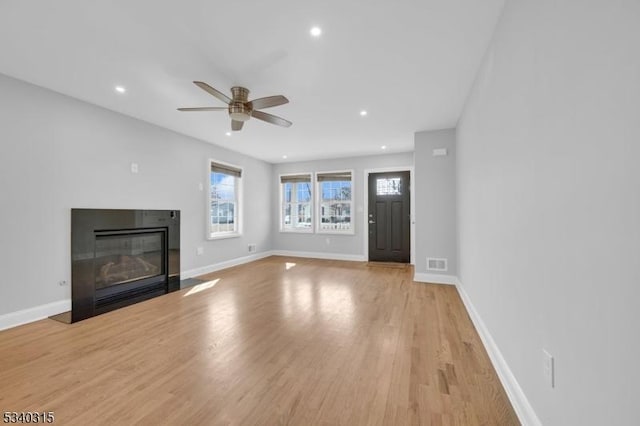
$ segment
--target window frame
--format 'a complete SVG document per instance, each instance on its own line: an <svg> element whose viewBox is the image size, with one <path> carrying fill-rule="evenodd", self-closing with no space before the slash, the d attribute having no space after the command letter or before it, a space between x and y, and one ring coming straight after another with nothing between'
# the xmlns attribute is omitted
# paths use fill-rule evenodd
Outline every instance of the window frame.
<svg viewBox="0 0 640 426"><path fill-rule="evenodd" d="M209 159L207 163L207 183L206 188L207 192L206 219L206 240L214 240L232 238L236 238L242 236L243 214L243 185L244 169L240 166L215 159ZM233 176L235 180L234 193L235 197L234 220L236 226L234 231L213 232L211 223L212 211L211 178L213 164L215 164L239 170L240 176Z"/></svg>
<svg viewBox="0 0 640 426"><path fill-rule="evenodd" d="M279 209L280 215L279 224L279 230L281 233L314 234L315 224L315 193L314 182L315 176L313 172L301 172L297 173L287 173L278 175L279 195ZM294 176L299 176L302 175L308 175L310 179L309 183L310 187L310 199L309 199L311 219L311 226L308 228L301 228L297 229L293 228L285 228L284 219L285 219L284 210L285 201L284 196L284 185L286 184L281 181L283 177ZM290 204L294 204L292 200Z"/></svg>
<svg viewBox="0 0 640 426"><path fill-rule="evenodd" d="M315 190L317 195L316 204L316 232L319 234L348 235L355 235L355 218L354 214L355 202L355 171L352 169L341 169L343 170L323 171L319 171L315 173ZM321 213L322 205L322 192L320 187L322 182L318 180L318 176L326 174L334 174L336 173L349 173L351 176L351 199L349 200L350 206L350 228L346 230L321 229L322 223L322 217Z"/></svg>

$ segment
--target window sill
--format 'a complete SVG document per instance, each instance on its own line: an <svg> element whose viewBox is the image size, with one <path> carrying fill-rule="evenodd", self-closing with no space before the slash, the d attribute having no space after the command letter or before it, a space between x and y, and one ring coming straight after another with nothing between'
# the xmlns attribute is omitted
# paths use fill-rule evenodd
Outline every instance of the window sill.
<svg viewBox="0 0 640 426"><path fill-rule="evenodd" d="M319 234L341 235L355 235L355 231L353 230L338 231L330 230L317 230L316 232Z"/></svg>
<svg viewBox="0 0 640 426"><path fill-rule="evenodd" d="M280 229L280 233L302 234L310 234L314 233L313 229L303 229L299 230L291 229Z"/></svg>
<svg viewBox="0 0 640 426"><path fill-rule="evenodd" d="M243 234L236 232L231 233L217 234L212 235L210 234L207 238L207 240L216 240L234 238L241 237L242 235Z"/></svg>

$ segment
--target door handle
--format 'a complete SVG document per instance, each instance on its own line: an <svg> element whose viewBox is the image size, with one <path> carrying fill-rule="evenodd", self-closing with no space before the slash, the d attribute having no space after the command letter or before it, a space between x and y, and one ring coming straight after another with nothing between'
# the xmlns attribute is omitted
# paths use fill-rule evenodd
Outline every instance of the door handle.
<svg viewBox="0 0 640 426"><path fill-rule="evenodd" d="M376 222L372 220L369 220L368 223L371 224L375 224Z"/></svg>

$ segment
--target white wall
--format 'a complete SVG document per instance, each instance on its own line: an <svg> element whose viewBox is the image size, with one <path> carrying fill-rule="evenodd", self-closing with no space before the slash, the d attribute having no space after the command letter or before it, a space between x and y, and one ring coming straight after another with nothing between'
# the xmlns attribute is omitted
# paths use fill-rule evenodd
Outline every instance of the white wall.
<svg viewBox="0 0 640 426"><path fill-rule="evenodd" d="M445 130L416 132L415 137L414 157L415 161L415 178L416 204L415 208L416 218L416 255L415 268L416 274L435 274L452 276L451 281L454 282L457 275L456 218L456 198L455 169L456 163L455 132L454 128ZM426 257L447 259L448 271L427 271ZM434 149L447 149L447 156L433 156ZM431 279L426 277L427 282Z"/></svg>
<svg viewBox="0 0 640 426"><path fill-rule="evenodd" d="M394 154L333 159L304 162L296 162L277 164L273 167L272 185L273 199L273 249L278 250L284 250L300 252L327 253L359 257L366 260L368 253L364 246L363 221L367 207L364 203L364 171L368 169L393 167L404 168L413 166L413 153ZM338 170L354 170L354 212L352 216L355 228L355 235L318 234L320 233L306 234L283 232L279 232L280 204L278 197L279 191L279 175L300 172L340 171Z"/></svg>
<svg viewBox="0 0 640 426"><path fill-rule="evenodd" d="M508 0L493 40L459 124L457 146L459 273L463 286L544 425L640 425L637 387L640 382L640 307L640 103L640 2L633 0L564 0ZM542 348L556 356L556 388L551 389L543 377Z"/></svg>
<svg viewBox="0 0 640 426"><path fill-rule="evenodd" d="M70 286L59 287L58 280L70 281L70 208L180 209L181 213L181 267L184 271L248 255L247 243L256 243L259 252L271 250L271 198L269 181L272 177L272 165L16 80L0 74L0 181L2 186L0 220L3 225L0 249L0 259L3 281L0 287L0 315L70 298ZM206 220L207 160L213 158L242 166L245 195L244 235L240 238L212 241L205 240ZM137 175L130 172L130 162L138 162L140 171ZM195 256L198 245L204 248L203 256ZM204 184L205 192L199 190L198 183Z"/></svg>

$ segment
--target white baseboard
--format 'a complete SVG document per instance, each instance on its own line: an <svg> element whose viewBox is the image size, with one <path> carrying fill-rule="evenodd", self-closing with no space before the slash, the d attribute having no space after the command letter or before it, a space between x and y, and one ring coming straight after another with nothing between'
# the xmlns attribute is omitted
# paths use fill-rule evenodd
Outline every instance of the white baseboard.
<svg viewBox="0 0 640 426"><path fill-rule="evenodd" d="M414 281L418 282L429 283L441 284L456 285L458 284L458 278L452 275L438 274L424 273L420 273L416 272L414 275Z"/></svg>
<svg viewBox="0 0 640 426"><path fill-rule="evenodd" d="M0 315L0 330L3 330L43 319L47 317L68 311L71 309L71 300L68 299L37 306L6 314Z"/></svg>
<svg viewBox="0 0 640 426"><path fill-rule="evenodd" d="M497 345L483 321L479 315L460 282L457 282L457 289L475 327L486 349L499 378L518 417L523 426L542 426L541 422L537 416L534 410L501 353Z"/></svg>
<svg viewBox="0 0 640 426"><path fill-rule="evenodd" d="M367 260L364 255L344 254L335 253L315 252L303 252L299 251L279 250L274 250L270 252L272 255L293 257L310 258L330 260L355 261L365 261Z"/></svg>
<svg viewBox="0 0 640 426"><path fill-rule="evenodd" d="M181 271L180 276L181 280L190 278L206 274L239 265L265 258L273 255L273 251L267 251L225 261L189 270Z"/></svg>

